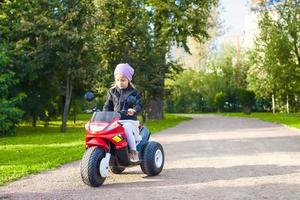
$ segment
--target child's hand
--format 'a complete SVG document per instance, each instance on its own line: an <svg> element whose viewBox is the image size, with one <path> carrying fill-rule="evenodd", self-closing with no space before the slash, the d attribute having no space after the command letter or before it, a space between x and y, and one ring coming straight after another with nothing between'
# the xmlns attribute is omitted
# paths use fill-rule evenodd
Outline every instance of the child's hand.
<svg viewBox="0 0 300 200"><path fill-rule="evenodd" d="M134 109L130 108L129 108L127 112L128 115L133 116L134 115L136 111Z"/></svg>

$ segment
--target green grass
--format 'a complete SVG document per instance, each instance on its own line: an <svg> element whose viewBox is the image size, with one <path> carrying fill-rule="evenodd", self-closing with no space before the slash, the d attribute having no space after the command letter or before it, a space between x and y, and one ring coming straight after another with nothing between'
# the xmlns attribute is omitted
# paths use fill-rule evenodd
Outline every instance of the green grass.
<svg viewBox="0 0 300 200"><path fill-rule="evenodd" d="M10 136L0 137L0 185L4 185L4 184L30 174L57 167L65 163L81 159L84 152L84 142L85 132L83 128L86 121L90 118L90 114L82 114L77 117L76 125L71 120L68 124L67 132L63 134L59 132L60 121L56 121L50 122L48 127L44 128L43 124L39 124L35 129L25 123L20 125L17 129L16 135ZM165 119L158 121L150 121L146 123L146 126L154 133L166 128L174 126L182 121L191 119L187 117L181 117L171 114L166 114Z"/></svg>
<svg viewBox="0 0 300 200"><path fill-rule="evenodd" d="M276 114L270 113L253 113L249 115L247 115L243 113L221 113L221 115L235 117L241 117L256 118L265 121L272 122L274 123L287 125L287 126L296 128L300 129L300 114L292 114L274 113Z"/></svg>

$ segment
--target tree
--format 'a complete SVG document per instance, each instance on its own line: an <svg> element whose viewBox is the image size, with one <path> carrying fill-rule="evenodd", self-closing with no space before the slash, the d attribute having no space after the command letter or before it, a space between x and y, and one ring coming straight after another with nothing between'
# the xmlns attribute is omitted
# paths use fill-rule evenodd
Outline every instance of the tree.
<svg viewBox="0 0 300 200"><path fill-rule="evenodd" d="M163 118L163 103L162 103L164 96L164 82L166 75L170 70L171 65L167 62L166 56L171 47L174 43L184 48L189 53L189 49L187 45L187 40L189 36L200 42L205 41L209 35L207 32L213 20L208 20L212 15L212 10L216 4L215 0L207 1L199 1L195 0L181 1L166 1L148 0L146 5L150 7L151 17L151 23L153 27L154 48L159 52L158 64L154 67L159 69L158 78L155 84L157 85L158 91L152 95L149 107L149 118Z"/></svg>
<svg viewBox="0 0 300 200"><path fill-rule="evenodd" d="M195 71L193 70L185 70L176 76L171 80L167 79L166 84L166 91L168 95L166 99L167 111L177 112L216 111L214 110L223 111L223 110L230 111L239 111L241 103L238 98L239 94L239 90L245 90L247 85L246 80L247 66L243 58L237 63L237 52L232 46L226 45L218 51L211 53L206 63L206 70Z"/></svg>
<svg viewBox="0 0 300 200"><path fill-rule="evenodd" d="M243 108L244 113L246 114L250 114L255 103L255 95L253 91L249 91L244 89L240 89L238 92L238 99Z"/></svg>
<svg viewBox="0 0 300 200"><path fill-rule="evenodd" d="M289 102L299 96L299 86L300 76L299 72L300 66L299 48L300 42L300 27L299 23L300 9L300 5L298 0L287 0L274 5L270 8L266 8L263 12L262 17L259 23L260 33L255 43L255 47L249 54L250 67L248 76L249 88L262 97L268 97L272 96L273 108L273 112L275 112L275 97L280 104L284 104L282 99L285 99L286 105L286 111L289 112Z"/></svg>
<svg viewBox="0 0 300 200"><path fill-rule="evenodd" d="M55 74L59 81L65 85L63 87L65 91L61 131L64 132L66 131L68 115L70 105L73 93L75 81L85 80L85 78L92 77L96 70L97 65L99 67L98 63L96 59L98 55L97 51L99 47L96 42L97 33L95 27L97 23L95 12L96 13L95 5L93 0L75 1L58 1L57 7L55 7L55 17L57 24L56 36L51 38L53 46L51 54L56 58L53 64L57 70Z"/></svg>
<svg viewBox="0 0 300 200"><path fill-rule="evenodd" d="M44 43L43 37L38 36L45 36L44 28L52 24L45 24L47 13L45 13L45 5L41 5L36 2L30 2L20 0L22 1L5 1L1 6L1 14L6 17L0 21L2 29L2 36L7 42L8 50L13 58L11 61L11 70L15 72L16 78L20 80L18 86L18 90L27 94L27 95L21 108L25 111L26 116L31 116L33 126L35 126L37 119L47 106L46 102L48 101L50 92L45 92L45 85L53 82L48 80L52 71L48 70L45 70L44 59L48 60L47 56L40 54L42 48ZM48 75L44 75L46 71Z"/></svg>
<svg viewBox="0 0 300 200"><path fill-rule="evenodd" d="M166 106L165 107L166 111L171 112L179 112L188 113L204 111L204 101L202 93L203 91L203 75L201 72L190 70L186 70L181 73L177 75L174 79L166 79L166 93L167 93L165 101Z"/></svg>
<svg viewBox="0 0 300 200"><path fill-rule="evenodd" d="M7 52L5 43L1 39L0 47L0 135L10 134L14 133L16 125L21 121L23 112L18 108L18 106L25 94L14 94L14 87L17 83L19 81L15 79L15 74L10 70L8 66L9 62L9 57L7 56ZM0 37L1 38L1 34Z"/></svg>
<svg viewBox="0 0 300 200"><path fill-rule="evenodd" d="M225 94L222 92L218 92L220 93L216 93L214 101L218 110L218 112L219 112L223 111L225 102L226 100Z"/></svg>
<svg viewBox="0 0 300 200"><path fill-rule="evenodd" d="M21 0L19 1L7 1L1 6L1 10L7 17L0 22L4 28L3 33L9 44L9 50L12 54L14 58L12 62L13 69L20 81L19 90L27 94L27 98L24 100L23 109L32 117L33 125L35 125L37 118L48 118L49 110L54 110L54 106L58 104L62 104L62 121L61 132L65 131L69 108L73 94L74 86L76 80L78 89L90 84L95 74L97 63L97 50L99 47L95 41L96 36L95 25L97 22L95 12L94 0L74 1L45 1L41 2L36 0L26 1Z"/></svg>
<svg viewBox="0 0 300 200"><path fill-rule="evenodd" d="M152 119L154 118L159 119L163 118L163 110L164 82L167 75L173 69L178 70L178 65L168 61L166 58L171 46L175 43L184 47L188 52L187 39L190 36L200 41L205 40L208 36L207 30L209 26L209 20L207 20L211 15L211 10L217 1L197 1L193 0L187 1L159 1L153 0L141 1L114 1L97 1L97 8L102 11L99 18L102 23L98 27L101 34L99 36L102 49L101 55L101 63L105 70L106 74L112 74L113 68L120 62L127 62L133 66L139 75L135 80L139 89L141 89L148 114L148 118ZM112 75L103 75L102 80L108 86L112 79Z"/></svg>
<svg viewBox="0 0 300 200"><path fill-rule="evenodd" d="M226 99L226 105L224 109L228 111L238 110L238 104L239 104L237 96L238 94L238 89L243 89L247 87L246 79L247 69L248 68L245 63L244 59L238 59L237 50L233 46L226 44L218 51L212 52L208 59L206 64L207 68L207 80L205 85L208 96L209 96L210 102L214 102L215 95L219 92L224 92Z"/></svg>

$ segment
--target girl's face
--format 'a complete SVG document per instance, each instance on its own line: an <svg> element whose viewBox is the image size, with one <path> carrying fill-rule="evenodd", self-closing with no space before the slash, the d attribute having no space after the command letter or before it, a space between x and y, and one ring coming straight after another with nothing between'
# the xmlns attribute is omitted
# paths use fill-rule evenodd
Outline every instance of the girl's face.
<svg viewBox="0 0 300 200"><path fill-rule="evenodd" d="M127 88L129 83L128 79L124 76L119 74L118 73L115 77L115 82L118 88L123 89Z"/></svg>

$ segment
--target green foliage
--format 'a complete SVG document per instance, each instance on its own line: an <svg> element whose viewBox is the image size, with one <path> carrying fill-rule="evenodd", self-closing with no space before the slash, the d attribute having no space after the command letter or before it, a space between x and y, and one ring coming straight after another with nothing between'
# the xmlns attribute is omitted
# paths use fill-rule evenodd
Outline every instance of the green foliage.
<svg viewBox="0 0 300 200"><path fill-rule="evenodd" d="M244 89L247 85L246 81L247 67L243 59L237 60L237 53L234 47L230 46L225 46L219 51L211 54L206 64L206 71L200 71L186 70L176 76L171 80L166 80L166 91L167 97L165 102L166 104L166 110L169 112L203 112L219 110L220 111L224 110L229 111L238 111L240 108L240 103L238 100L239 89Z"/></svg>
<svg viewBox="0 0 300 200"><path fill-rule="evenodd" d="M216 94L214 99L214 103L215 103L218 110L218 112L219 112L223 111L225 102L226 100L225 94L223 92L219 92L217 93Z"/></svg>
<svg viewBox="0 0 300 200"><path fill-rule="evenodd" d="M137 75L134 81L142 94L145 108L149 107L149 100L161 101L164 95L164 81L170 71L180 71L180 66L166 58L171 46L175 44L184 47L188 52L187 38L192 37L202 42L208 38L208 29L213 26L210 19L212 10L216 5L216 0L204 1L167 1L147 0L127 1L123 0L101 1L88 0L62 1L58 0L41 2L37 0L28 1L22 0L7 0L0 4L0 16L1 36L8 41L8 51L13 58L10 64L11 68L19 82L16 86L16 90L27 95L22 104L26 119L32 119L33 127L39 119L47 122L63 112L62 124L65 124L70 105L72 108L72 112L76 114L76 102L80 102L80 98L87 89L94 89L102 96L104 96L113 79L112 73L115 66L121 62L127 62L134 67ZM161 108L156 110L162 112Z"/></svg>
<svg viewBox="0 0 300 200"><path fill-rule="evenodd" d="M5 43L1 42L0 45L0 135L13 134L15 130L16 125L20 122L23 113L18 107L24 95L20 94L14 95L13 91L15 86L19 82L15 78L15 73L9 70L8 67L9 59L7 55Z"/></svg>
<svg viewBox="0 0 300 200"><path fill-rule="evenodd" d="M244 89L240 89L238 92L238 99L243 108L245 114L250 114L253 106L254 106L255 102L255 93L253 91L249 91Z"/></svg>
<svg viewBox="0 0 300 200"><path fill-rule="evenodd" d="M97 21L95 17L96 10L92 0L77 1L58 1L60 0L39 2L35 0L31 1L19 0L21 1L5 1L1 6L1 16L4 16L0 23L2 30L3 37L8 41L8 49L13 59L11 63L11 70L15 72L16 76L20 81L18 85L18 91L26 93L27 96L23 103L22 108L25 112L25 118L31 117L34 125L39 118L48 122L51 117L62 113L64 101L70 101L71 97L83 95L85 89L91 86L95 75L96 67L99 67L97 49L99 47L95 42L97 33L95 27ZM65 99L67 95L70 99ZM67 82L70 83L67 87Z"/></svg>
<svg viewBox="0 0 300 200"><path fill-rule="evenodd" d="M18 90L27 94L27 96L22 107L26 114L35 117L38 115L43 113L45 107L48 107L48 101L51 97L54 82L50 80L53 73L50 67L47 68L44 63L51 59L48 53L44 53L49 50L49 45L48 40L54 25L48 18L51 14L51 11L47 9L47 4L40 4L37 2L32 3L25 1L7 1L2 6L2 10L6 17L6 18L0 22L3 28L4 26L3 37L9 41L8 45L10 54L14 57L11 64L11 68L15 72L17 77L20 81ZM46 90L45 85L49 88Z"/></svg>
<svg viewBox="0 0 300 200"><path fill-rule="evenodd" d="M300 56L299 52L300 40L300 27L299 23L300 7L299 1L295 0L288 0L273 6L273 9L267 9L263 12L259 23L260 33L256 41L253 49L249 53L249 58L248 62L250 67L248 76L249 88L255 92L260 97L269 98L274 94L280 107L290 100L290 105L296 105L297 98L299 98L300 68Z"/></svg>
<svg viewBox="0 0 300 200"><path fill-rule="evenodd" d="M117 63L126 62L134 67L136 76L134 78L134 83L142 93L144 104L147 104L147 100L152 97L161 92L161 87L158 83L162 80L161 74L164 70L160 67L159 58L162 55L156 49L154 43L153 36L149 27L150 25L150 13L144 6L143 1L136 1L134 2L114 0L115 1L97 1L97 8L101 11L98 17L101 22L97 27L99 34L100 56L101 68L99 72L98 81L94 88L102 96L106 97L106 89L110 86L113 81L113 71Z"/></svg>
<svg viewBox="0 0 300 200"><path fill-rule="evenodd" d="M170 80L170 79L166 81L166 110L169 112L193 112L198 111L204 108L203 102L203 98L201 95L202 91L200 89L203 84L201 79L200 74L194 71L190 71L186 70L177 76L174 80Z"/></svg>
<svg viewBox="0 0 300 200"><path fill-rule="evenodd" d="M135 68L137 76L134 80L138 88L142 93L145 109L149 108L149 100L161 100L164 95L164 81L168 73L174 70L176 71L180 70L179 66L165 58L171 46L175 43L184 47L188 51L187 44L187 37L191 36L201 41L205 40L208 36L207 30L210 25L209 20L212 8L217 3L214 0L201 2L197 1L165 1L163 2L154 0L144 1L139 0L134 2L122 0L122 1L112 0L114 1L97 1L97 8L103 12L99 12L99 18L101 22L98 27L101 50L101 66L105 67L101 71L100 83L96 86L100 94L105 95L105 91L104 87L109 87L113 78L112 73L115 66L121 62L127 62Z"/></svg>

